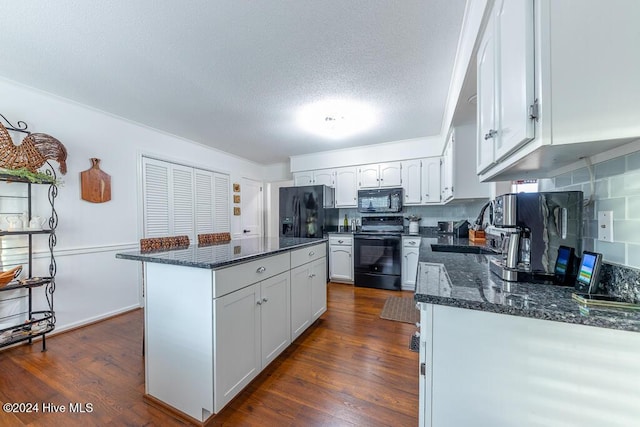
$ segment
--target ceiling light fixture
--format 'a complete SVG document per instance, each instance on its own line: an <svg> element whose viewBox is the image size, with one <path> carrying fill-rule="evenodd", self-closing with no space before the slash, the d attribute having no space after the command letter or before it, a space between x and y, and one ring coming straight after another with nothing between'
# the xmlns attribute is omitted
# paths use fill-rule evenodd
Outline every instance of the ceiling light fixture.
<svg viewBox="0 0 640 427"><path fill-rule="evenodd" d="M372 108L365 104L352 101L337 99L330 99L313 103L305 106L298 111L297 120L299 126L311 133L324 137L332 139L341 139L364 131L371 128L375 123L376 119L375 114Z"/></svg>

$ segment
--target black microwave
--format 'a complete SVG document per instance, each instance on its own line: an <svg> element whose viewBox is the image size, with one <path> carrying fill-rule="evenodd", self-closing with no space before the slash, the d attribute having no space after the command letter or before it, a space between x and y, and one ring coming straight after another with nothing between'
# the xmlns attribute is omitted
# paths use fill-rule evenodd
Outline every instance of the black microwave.
<svg viewBox="0 0 640 427"><path fill-rule="evenodd" d="M358 212L363 213L395 213L402 212L403 204L403 188L388 188L384 189L358 190Z"/></svg>

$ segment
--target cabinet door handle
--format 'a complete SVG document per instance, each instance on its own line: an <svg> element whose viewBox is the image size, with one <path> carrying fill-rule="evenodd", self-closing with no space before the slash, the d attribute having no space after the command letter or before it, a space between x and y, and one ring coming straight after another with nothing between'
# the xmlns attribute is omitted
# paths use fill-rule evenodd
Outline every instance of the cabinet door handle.
<svg viewBox="0 0 640 427"><path fill-rule="evenodd" d="M314 256L315 254L315 252L314 251L310 251L309 254L309 256Z"/></svg>
<svg viewBox="0 0 640 427"><path fill-rule="evenodd" d="M262 266L260 267L255 271L258 273L262 273L266 271L266 267Z"/></svg>
<svg viewBox="0 0 640 427"><path fill-rule="evenodd" d="M311 274L307 277L312 278L316 276L317 275L313 273Z"/></svg>
<svg viewBox="0 0 640 427"><path fill-rule="evenodd" d="M255 303L258 305L262 305L262 301L260 300L259 300Z"/></svg>
<svg viewBox="0 0 640 427"><path fill-rule="evenodd" d="M488 133L484 135L484 139L487 140L495 137L497 134L498 133L497 130L491 129L490 129Z"/></svg>
<svg viewBox="0 0 640 427"><path fill-rule="evenodd" d="M268 299L267 298L263 298L262 301L264 303L268 302Z"/></svg>
<svg viewBox="0 0 640 427"><path fill-rule="evenodd" d="M338 243L342 243L345 241L342 240L338 240Z"/></svg>
<svg viewBox="0 0 640 427"><path fill-rule="evenodd" d="M408 243L411 245L415 245L417 243L414 241L409 241Z"/></svg>

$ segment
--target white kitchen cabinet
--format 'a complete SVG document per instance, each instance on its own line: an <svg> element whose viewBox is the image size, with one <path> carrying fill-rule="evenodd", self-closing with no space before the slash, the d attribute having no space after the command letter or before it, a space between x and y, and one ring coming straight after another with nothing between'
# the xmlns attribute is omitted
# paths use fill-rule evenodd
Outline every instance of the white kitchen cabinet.
<svg viewBox="0 0 640 427"><path fill-rule="evenodd" d="M290 325L290 273L286 272L260 282L260 314L261 326L260 330L261 342L261 368L265 367L275 359L291 342Z"/></svg>
<svg viewBox="0 0 640 427"><path fill-rule="evenodd" d="M446 203L454 200L477 199L485 199L490 197L491 190L490 184L481 182L475 170L476 154L476 147L475 143L477 130L475 121L468 124L457 126L451 130L446 143L442 158L441 175L442 179L441 186L442 202Z"/></svg>
<svg viewBox="0 0 640 427"><path fill-rule="evenodd" d="M214 408L217 413L264 368L280 354L290 343L290 273L287 271L215 299L213 305L215 351L214 364ZM238 274L238 282L244 280ZM227 270L238 270L237 266ZM227 280L233 276L224 276Z"/></svg>
<svg viewBox="0 0 640 427"><path fill-rule="evenodd" d="M440 204L441 200L441 157L432 157L419 159L402 161L402 186L405 196L404 205L417 205Z"/></svg>
<svg viewBox="0 0 640 427"><path fill-rule="evenodd" d="M327 272L326 257L324 257L311 263L311 322L313 322L319 318L327 309Z"/></svg>
<svg viewBox="0 0 640 427"><path fill-rule="evenodd" d="M335 235L329 234L329 276L331 281L343 283L353 283L354 279L353 250L353 236L349 235L343 235L339 234Z"/></svg>
<svg viewBox="0 0 640 427"><path fill-rule="evenodd" d="M325 185L331 187L335 187L335 169L324 169L322 170L307 171L295 172L293 174L294 182L294 186L321 185Z"/></svg>
<svg viewBox="0 0 640 427"><path fill-rule="evenodd" d="M440 204L442 200L441 197L441 173L442 157L431 157L427 158L421 159L421 204Z"/></svg>
<svg viewBox="0 0 640 427"><path fill-rule="evenodd" d="M537 118L534 122L535 138L509 154L510 144L504 146L505 157L480 174L482 180L505 180L521 178L541 178L551 176L560 168L623 145L640 138L640 105L637 101L640 90L640 55L630 54L637 50L638 30L637 22L640 17L640 2L629 0L615 0L608 2L589 0L577 2L569 0L538 0L533 15L534 43L528 52L534 52L534 98L538 100L537 111L532 111ZM518 40L525 40L531 25L525 22L523 26L517 22L523 15L517 10L521 2L497 2L496 9L501 5L511 8L511 14L507 8L497 27L503 44L499 55L506 55L512 62L516 59L512 54ZM525 91L516 80L507 80L506 76L499 76L498 82L509 92L502 97ZM480 106L483 102L479 86L478 101ZM513 128L515 133L522 126ZM511 40L504 34L511 34Z"/></svg>
<svg viewBox="0 0 640 427"><path fill-rule="evenodd" d="M317 170L313 172L314 181L313 182L314 185L325 185L331 187L335 187L335 170L331 169L326 169L324 170Z"/></svg>
<svg viewBox="0 0 640 427"><path fill-rule="evenodd" d="M213 359L214 373L214 412L218 412L260 372L261 364L260 331L260 308L257 304L260 300L260 287L258 283L214 300L214 329L215 355Z"/></svg>
<svg viewBox="0 0 640 427"><path fill-rule="evenodd" d="M335 203L336 207L357 207L357 192L358 188L357 183L357 168L355 167L345 167L336 169L335 178Z"/></svg>
<svg viewBox="0 0 640 427"><path fill-rule="evenodd" d="M404 205L419 205L422 201L421 193L422 175L422 160L416 159L412 160L403 161L401 165L402 177L402 186L404 190Z"/></svg>
<svg viewBox="0 0 640 427"><path fill-rule="evenodd" d="M454 173L453 158L454 154L453 150L455 138L454 132L451 131L443 152L443 160L441 170L441 201L446 202L453 198L454 192L454 182L453 184Z"/></svg>
<svg viewBox="0 0 640 427"><path fill-rule="evenodd" d="M304 171L300 172L294 172L293 174L294 186L304 186L313 185L314 180L313 171Z"/></svg>
<svg viewBox="0 0 640 427"><path fill-rule="evenodd" d="M494 5L481 42L478 54L478 136L477 140L478 164L478 172L484 171L496 161L500 160L534 137L534 120L529 116L534 104L533 21L533 0L497 0Z"/></svg>
<svg viewBox="0 0 640 427"><path fill-rule="evenodd" d="M358 167L358 189L379 188L385 188L400 187L402 183L402 166L401 162L393 162L389 163L363 165Z"/></svg>
<svg viewBox="0 0 640 427"><path fill-rule="evenodd" d="M627 426L636 425L640 415L640 362L637 356L640 352L640 333L623 331L421 303L419 426L477 425L497 427L506 426ZM469 364L469 354L473 354L473 362Z"/></svg>
<svg viewBox="0 0 640 427"><path fill-rule="evenodd" d="M322 243L311 247L292 251L291 258L291 342L305 331L320 315L326 311L327 273L326 257L327 249L326 244Z"/></svg>
<svg viewBox="0 0 640 427"><path fill-rule="evenodd" d="M297 267L291 270L291 342L301 335L326 309L326 257Z"/></svg>
<svg viewBox="0 0 640 427"><path fill-rule="evenodd" d="M415 291L416 278L418 265L419 253L421 238L419 237L402 236L402 262L401 277L402 285L401 283L402 290L408 290Z"/></svg>

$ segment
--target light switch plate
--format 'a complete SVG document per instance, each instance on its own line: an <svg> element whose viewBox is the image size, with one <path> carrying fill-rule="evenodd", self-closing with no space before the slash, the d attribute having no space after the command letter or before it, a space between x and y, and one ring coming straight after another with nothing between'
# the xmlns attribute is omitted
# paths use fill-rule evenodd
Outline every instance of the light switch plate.
<svg viewBox="0 0 640 427"><path fill-rule="evenodd" d="M598 240L604 241L613 242L613 211L598 211Z"/></svg>

